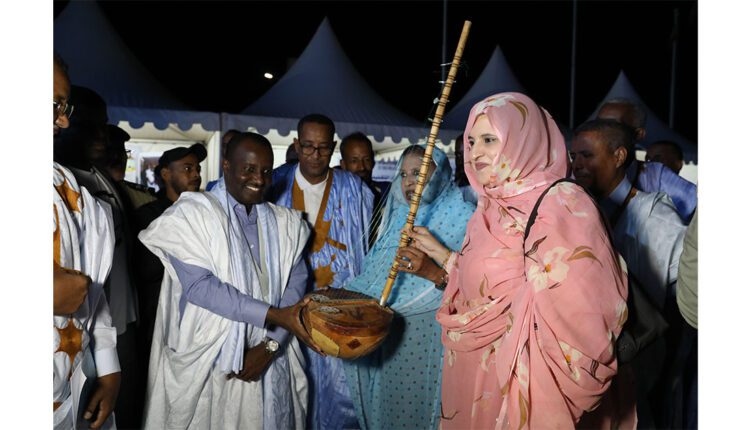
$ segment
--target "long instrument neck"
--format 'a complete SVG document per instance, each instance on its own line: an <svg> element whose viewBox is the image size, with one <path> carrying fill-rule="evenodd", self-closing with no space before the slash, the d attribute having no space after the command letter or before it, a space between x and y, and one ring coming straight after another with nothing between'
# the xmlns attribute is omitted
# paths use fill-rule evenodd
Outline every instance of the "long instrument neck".
<svg viewBox="0 0 750 430"><path fill-rule="evenodd" d="M447 78L444 84L435 114L433 120L425 151L420 168L417 184L411 200L410 209L407 218L405 226L407 230L411 230L414 224L426 180L428 170L440 125L452 86L455 79L471 25L471 21L465 21L463 28ZM381 296L379 304L384 307L390 294L398 273L399 261L397 255L393 262ZM407 246L408 240L408 236L402 232L400 239L399 248Z"/></svg>

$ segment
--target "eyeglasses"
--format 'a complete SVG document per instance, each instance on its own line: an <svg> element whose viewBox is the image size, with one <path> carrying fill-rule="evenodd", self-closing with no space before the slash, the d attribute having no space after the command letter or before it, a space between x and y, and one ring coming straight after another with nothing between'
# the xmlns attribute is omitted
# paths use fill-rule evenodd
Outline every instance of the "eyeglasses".
<svg viewBox="0 0 750 430"><path fill-rule="evenodd" d="M300 143L300 145L303 154L308 156L313 155L316 150L322 158L330 155L333 151L333 146L322 146L316 147L312 145L307 145Z"/></svg>
<svg viewBox="0 0 750 430"><path fill-rule="evenodd" d="M66 102L62 103L56 102L58 101L53 101L53 113L56 118L60 116L66 116L69 120L72 115L74 110L74 106Z"/></svg>

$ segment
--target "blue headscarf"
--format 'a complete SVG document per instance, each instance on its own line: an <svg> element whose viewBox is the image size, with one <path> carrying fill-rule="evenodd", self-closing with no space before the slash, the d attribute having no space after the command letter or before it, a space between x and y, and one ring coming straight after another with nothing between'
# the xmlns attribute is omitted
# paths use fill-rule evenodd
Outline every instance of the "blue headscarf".
<svg viewBox="0 0 750 430"><path fill-rule="evenodd" d="M424 190L414 225L426 226L433 235L450 249L459 249L463 239L467 222L475 210L475 206L464 201L461 192L450 178L452 173L449 161L445 153L437 147L432 152L432 160L436 167L433 174ZM400 238L400 232L406 221L410 203L404 197L401 186L402 179L400 173L405 156L402 155L397 167L397 176L393 181L386 199L377 241L366 257L363 272L346 285L347 289L361 292L379 299L386 281L389 270L397 251ZM432 282L412 274L400 272L387 303L392 309L404 316L434 311L439 307L443 292L436 289Z"/></svg>

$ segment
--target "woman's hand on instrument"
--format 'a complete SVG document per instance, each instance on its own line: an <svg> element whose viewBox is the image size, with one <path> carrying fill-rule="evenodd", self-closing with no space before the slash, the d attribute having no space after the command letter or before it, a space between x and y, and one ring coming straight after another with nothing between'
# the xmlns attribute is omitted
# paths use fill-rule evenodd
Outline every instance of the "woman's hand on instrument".
<svg viewBox="0 0 750 430"><path fill-rule="evenodd" d="M402 229L402 233L406 233L410 237L412 246L423 252L436 261L441 262L446 261L451 251L440 243L430 232L426 227L418 226L414 226L410 232L407 228Z"/></svg>
<svg viewBox="0 0 750 430"><path fill-rule="evenodd" d="M279 308L269 307L266 319L266 324L279 325L294 335L308 346L323 356L322 350L314 344L312 338L302 324L301 315L302 309L311 301L310 297L306 297L296 304L285 308Z"/></svg>
<svg viewBox="0 0 750 430"><path fill-rule="evenodd" d="M399 258L399 266L398 270L404 272L414 274L437 284L442 280L443 270L429 257L423 252L416 248L411 246L398 249L397 254Z"/></svg>

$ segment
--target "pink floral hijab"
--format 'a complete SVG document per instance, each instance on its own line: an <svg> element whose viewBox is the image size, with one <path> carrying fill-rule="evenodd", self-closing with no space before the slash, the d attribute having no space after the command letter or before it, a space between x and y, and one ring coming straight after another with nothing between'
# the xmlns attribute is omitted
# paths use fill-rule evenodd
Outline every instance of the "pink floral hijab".
<svg viewBox="0 0 750 430"><path fill-rule="evenodd" d="M471 109L464 136L464 152L467 178L477 193L493 199L506 199L517 198L537 200L527 192L549 184L566 175L568 163L564 139L555 122L546 111L525 95L518 93L502 93L486 98ZM470 164L472 157L472 148L468 142L468 135L478 116L486 114L503 147L493 163L494 173L493 182L485 188L477 182L476 174Z"/></svg>
<svg viewBox="0 0 750 430"><path fill-rule="evenodd" d="M617 371L614 343L627 317L627 275L618 255L612 249L594 202L579 186L566 182L553 187L541 203L536 221L525 243L523 235L530 213L541 193L567 172L568 162L562 134L549 114L528 97L518 93L501 93L483 100L472 108L466 127L464 147L467 178L479 196L478 208L468 223L464 242L436 317L443 330L444 359L441 427L445 428L572 428L585 412L597 408ZM502 148L493 162L494 176L486 187L478 183L472 164L472 150L467 137L478 115L486 114ZM608 426L618 419L608 408L601 408Z"/></svg>

